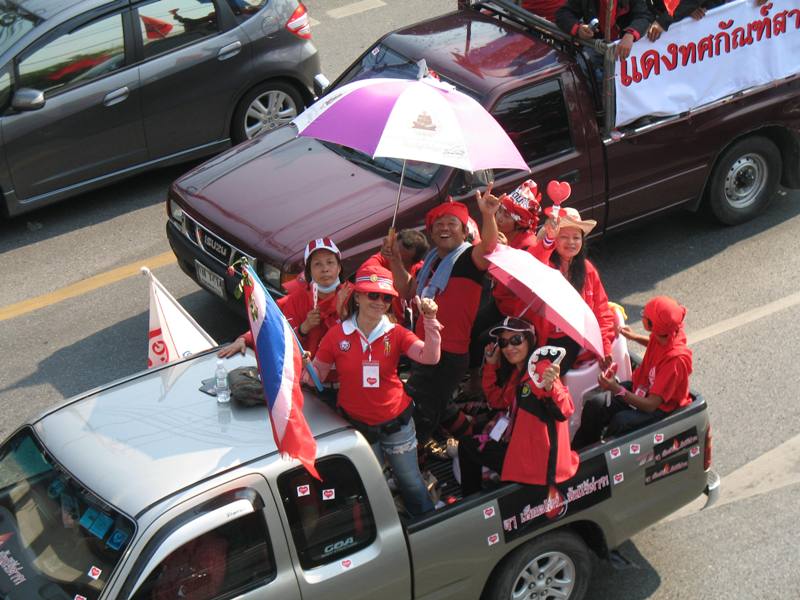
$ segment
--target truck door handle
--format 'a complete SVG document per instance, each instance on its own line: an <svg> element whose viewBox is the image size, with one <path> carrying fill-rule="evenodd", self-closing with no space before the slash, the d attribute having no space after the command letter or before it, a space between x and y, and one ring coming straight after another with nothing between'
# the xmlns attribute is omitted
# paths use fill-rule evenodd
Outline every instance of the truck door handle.
<svg viewBox="0 0 800 600"><path fill-rule="evenodd" d="M108 107L119 103L125 100L129 95L129 88L126 86L110 92L104 97L103 104Z"/></svg>
<svg viewBox="0 0 800 600"><path fill-rule="evenodd" d="M217 56L218 60L223 61L227 59L231 58L236 55L240 52L242 46L241 42L237 40L221 48L218 52Z"/></svg>
<svg viewBox="0 0 800 600"><path fill-rule="evenodd" d="M556 179L558 181L571 183L572 184L580 182L580 173L578 169L574 169L558 176Z"/></svg>

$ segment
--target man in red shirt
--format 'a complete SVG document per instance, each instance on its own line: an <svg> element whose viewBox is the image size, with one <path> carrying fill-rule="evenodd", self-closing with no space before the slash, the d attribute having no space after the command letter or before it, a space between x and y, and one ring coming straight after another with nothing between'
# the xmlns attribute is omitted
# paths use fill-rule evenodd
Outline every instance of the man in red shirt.
<svg viewBox="0 0 800 600"><path fill-rule="evenodd" d="M605 427L607 436L616 436L662 419L675 410L691 403L689 391L689 377L692 372L692 352L687 346L687 340L683 328L686 310L673 299L665 296L659 296L650 300L645 306L643 312L643 325L650 333L649 337L635 334L627 327L620 331L625 337L646 346L645 354L642 362L633 373L631 382L620 383L603 375L597 380L602 389L611 391L614 395L608 407L604 396L592 398L584 404L581 427L574 436L573 447L580 448L599 440Z"/></svg>
<svg viewBox="0 0 800 600"><path fill-rule="evenodd" d="M470 334L479 306L484 276L489 264L485 256L495 249L498 233L495 215L499 207L499 199L491 195L491 182L484 194L476 193L478 204L482 217L481 242L471 246L466 240L469 215L465 204L458 202L445 202L429 211L426 217L426 228L434 248L427 254L419 272L413 277L403 266L396 243L392 250L390 258L395 287L403 298L409 299L416 295L434 300L439 307L438 317L443 327L440 362L435 365L414 365L405 389L415 402L415 418L418 440L423 444L429 440L441 422L445 426L459 415L451 400L452 395L468 369ZM417 336L424 340L422 324L418 322L416 329Z"/></svg>

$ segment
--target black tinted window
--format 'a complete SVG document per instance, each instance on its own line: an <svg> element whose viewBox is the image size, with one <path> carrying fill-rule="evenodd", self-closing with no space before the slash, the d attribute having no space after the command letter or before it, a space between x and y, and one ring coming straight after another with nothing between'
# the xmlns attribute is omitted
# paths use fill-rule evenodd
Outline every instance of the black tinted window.
<svg viewBox="0 0 800 600"><path fill-rule="evenodd" d="M25 57L19 62L19 80L18 87L27 87L45 91L55 90L69 85L91 80L115 71L124 65L124 40L121 15L117 14L93 22L80 28L54 39Z"/></svg>
<svg viewBox="0 0 800 600"><path fill-rule="evenodd" d="M262 510L256 510L192 540L170 554L153 572L135 594L134 600L171 600L178 598L212 599L231 596L262 585L274 578L276 571L267 529ZM216 499L193 510L192 517L199 516L208 511L216 509L241 497L251 498L257 509L264 507L253 490L240 490Z"/></svg>
<svg viewBox="0 0 800 600"><path fill-rule="evenodd" d="M302 468L295 469L280 476L278 481L284 507L291 526L291 533L303 568L311 568L337 560L369 545L375 538L375 525L369 504L361 481L353 465L346 459L339 457L322 459L315 464L323 482L318 481Z"/></svg>
<svg viewBox="0 0 800 600"><path fill-rule="evenodd" d="M245 20L260 10L267 2L267 0L227 0L227 2L233 11L241 20Z"/></svg>
<svg viewBox="0 0 800 600"><path fill-rule="evenodd" d="M211 2L198 2L198 0L160 0L149 4L138 7L139 22L144 48L145 57L150 57L202 39L218 32L216 6Z"/></svg>
<svg viewBox="0 0 800 600"><path fill-rule="evenodd" d="M530 163L561 153L572 148L567 111L560 84L556 79L511 93L500 99L492 113L515 143L525 160Z"/></svg>

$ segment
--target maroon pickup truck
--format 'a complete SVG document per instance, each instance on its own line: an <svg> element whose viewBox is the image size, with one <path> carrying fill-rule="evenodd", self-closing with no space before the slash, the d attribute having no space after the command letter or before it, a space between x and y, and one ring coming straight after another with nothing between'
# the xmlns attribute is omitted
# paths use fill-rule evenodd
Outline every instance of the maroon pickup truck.
<svg viewBox="0 0 800 600"><path fill-rule="evenodd" d="M494 179L497 192L510 191L529 175L542 185L553 179L570 181L573 191L571 205L598 222L597 234L614 231L666 210L707 208L723 223L736 224L763 212L780 185L800 188L800 75L770 85L749 90L671 118L645 118L613 131L596 84L582 52L573 40L539 19L526 19L522 11L510 9L504 1L474 3L455 12L389 33L366 51L333 85L371 77L415 78L420 58L443 79L480 101L508 132L531 167L531 175L519 171L469 172L428 164L408 164L397 228L422 227L426 211L450 195L457 199L470 199L476 187ZM299 272L306 241L327 234L342 248L346 276L379 247L390 223L402 164L395 159L374 158L343 146L298 136L291 124L236 147L189 172L174 183L169 191L167 234L182 269L204 287L230 301L239 277L226 275L226 267L243 255L253 258L265 283L279 295L282 282Z"/></svg>

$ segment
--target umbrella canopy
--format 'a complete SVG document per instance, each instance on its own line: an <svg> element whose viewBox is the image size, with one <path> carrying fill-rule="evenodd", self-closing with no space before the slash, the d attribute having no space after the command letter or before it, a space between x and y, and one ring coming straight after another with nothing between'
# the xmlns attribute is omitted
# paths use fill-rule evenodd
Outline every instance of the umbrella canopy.
<svg viewBox="0 0 800 600"><path fill-rule="evenodd" d="M355 81L334 90L294 119L299 134L351 147L375 157L387 157L446 165L472 172L491 168L530 169L513 142L494 118L477 102L451 85L426 76L416 80L378 78Z"/></svg>
<svg viewBox="0 0 800 600"><path fill-rule="evenodd" d="M489 273L515 293L524 303L529 304L533 310L558 327L583 347L603 357L602 339L597 318L580 295L558 270L546 266L526 251L516 249L503 245L498 245L494 252L485 257L490 261Z"/></svg>

